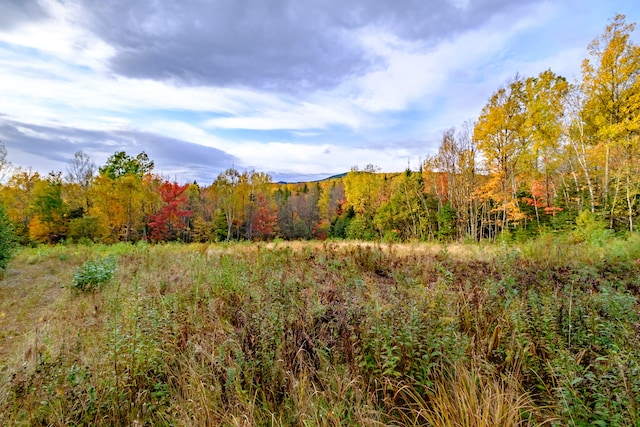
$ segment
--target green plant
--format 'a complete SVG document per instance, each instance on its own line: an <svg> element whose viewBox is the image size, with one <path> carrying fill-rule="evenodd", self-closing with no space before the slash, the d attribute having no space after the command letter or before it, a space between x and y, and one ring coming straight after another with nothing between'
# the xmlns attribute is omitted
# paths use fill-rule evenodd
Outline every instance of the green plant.
<svg viewBox="0 0 640 427"><path fill-rule="evenodd" d="M601 246L603 246L613 234L612 230L607 229L607 226L605 222L589 211L584 210L575 218L576 225L576 229L570 234L575 242L582 242L586 241Z"/></svg>
<svg viewBox="0 0 640 427"><path fill-rule="evenodd" d="M4 207L0 204L0 271L5 271L9 261L13 255L15 239L13 226L6 215Z"/></svg>
<svg viewBox="0 0 640 427"><path fill-rule="evenodd" d="M78 291L87 292L91 292L102 286L107 282L112 279L115 273L116 265L116 260L113 256L100 259L87 261L78 269L74 275L71 288Z"/></svg>

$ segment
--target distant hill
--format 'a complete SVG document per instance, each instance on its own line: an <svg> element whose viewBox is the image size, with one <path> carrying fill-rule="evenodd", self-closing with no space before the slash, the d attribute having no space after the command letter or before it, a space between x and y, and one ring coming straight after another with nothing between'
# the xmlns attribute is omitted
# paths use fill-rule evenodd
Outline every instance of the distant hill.
<svg viewBox="0 0 640 427"><path fill-rule="evenodd" d="M284 181L279 181L275 183L277 184L297 184L310 183L328 181L334 179L342 178L346 176L348 172L345 172L340 174L329 176L329 177L317 180L305 181L290 182Z"/></svg>

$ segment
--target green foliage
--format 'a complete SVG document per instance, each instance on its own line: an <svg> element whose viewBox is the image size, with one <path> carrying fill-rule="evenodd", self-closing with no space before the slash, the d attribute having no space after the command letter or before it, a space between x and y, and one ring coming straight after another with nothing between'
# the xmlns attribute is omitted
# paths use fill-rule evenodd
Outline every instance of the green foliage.
<svg viewBox="0 0 640 427"><path fill-rule="evenodd" d="M361 215L357 215L352 219L350 220L346 228L346 237L350 239L365 240L373 240L375 237L375 233L372 226L371 221L365 217Z"/></svg>
<svg viewBox="0 0 640 427"><path fill-rule="evenodd" d="M343 238L347 238L347 229L351 221L354 217L355 213L352 207L350 207L344 212L338 216L334 219L331 225L331 237Z"/></svg>
<svg viewBox="0 0 640 427"><path fill-rule="evenodd" d="M99 168L99 173L112 179L116 179L127 175L131 175L141 177L153 170L154 166L154 162L149 159L148 155L144 152L139 153L136 157L129 156L125 151L119 151L110 156L105 165Z"/></svg>
<svg viewBox="0 0 640 427"><path fill-rule="evenodd" d="M81 243L98 241L97 240L100 234L99 222L97 217L89 216L84 216L80 218L74 218L69 221L67 235L67 239L72 242Z"/></svg>
<svg viewBox="0 0 640 427"><path fill-rule="evenodd" d="M594 214L586 210L582 210L575 219L576 226L571 235L572 239L576 242L587 242L604 245L606 242L613 234L611 230L607 229L605 222L600 219Z"/></svg>
<svg viewBox="0 0 640 427"><path fill-rule="evenodd" d="M110 280L112 279L115 273L116 265L116 257L106 257L101 259L87 261L80 267L78 269L74 275L71 288L78 291L87 292L91 292L101 287Z"/></svg>
<svg viewBox="0 0 640 427"><path fill-rule="evenodd" d="M8 263L13 256L15 244L15 239L14 229L6 214L4 207L0 203L0 272L3 272L7 267Z"/></svg>
<svg viewBox="0 0 640 427"><path fill-rule="evenodd" d="M450 203L447 203L441 206L436 215L438 227L437 236L439 240L449 241L455 238L457 232L456 221L457 219L456 212L453 208Z"/></svg>

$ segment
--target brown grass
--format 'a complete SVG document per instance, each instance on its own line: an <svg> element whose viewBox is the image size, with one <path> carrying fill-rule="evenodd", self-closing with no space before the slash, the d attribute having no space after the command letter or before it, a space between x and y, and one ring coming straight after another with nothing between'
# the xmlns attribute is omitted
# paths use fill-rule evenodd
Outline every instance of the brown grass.
<svg viewBox="0 0 640 427"><path fill-rule="evenodd" d="M528 426L577 419L585 425L596 419L585 408L610 404L597 381L587 392L573 376L580 368L594 378L619 376L608 385L629 400L640 383L623 370L610 370L602 361L611 347L628 358L628 373L635 372L637 303L628 292L636 292L637 264L633 263L602 264L604 275L598 275L596 263L586 268L558 267L551 258L542 258L551 270L538 270L535 258L523 259L523 255L544 252L544 246L514 247L470 245L388 244L328 241L179 245L60 246L26 249L18 253L0 284L0 425L28 425L331 426ZM90 294L66 289L79 265L108 255L117 258L117 274L106 286ZM571 340L565 340L563 322L571 320ZM584 358L573 355L578 339L587 350L579 349ZM557 401L560 391L566 403L561 407ZM598 334L603 326L616 333ZM600 296L598 286L610 289ZM598 322L584 323L598 315ZM605 283L615 279L616 288Z"/></svg>

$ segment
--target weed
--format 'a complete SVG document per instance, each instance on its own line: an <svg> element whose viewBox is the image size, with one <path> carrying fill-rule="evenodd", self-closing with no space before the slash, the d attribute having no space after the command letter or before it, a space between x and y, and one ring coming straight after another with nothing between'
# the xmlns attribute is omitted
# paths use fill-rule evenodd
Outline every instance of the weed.
<svg viewBox="0 0 640 427"><path fill-rule="evenodd" d="M102 259L87 261L75 272L71 286L73 290L84 292L92 292L101 287L110 280L112 279L115 273L116 265L116 259L113 257L107 257Z"/></svg>

